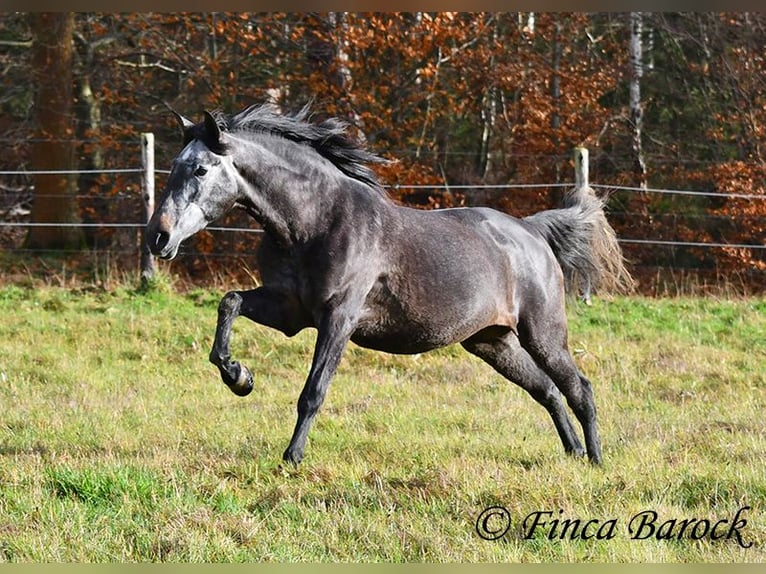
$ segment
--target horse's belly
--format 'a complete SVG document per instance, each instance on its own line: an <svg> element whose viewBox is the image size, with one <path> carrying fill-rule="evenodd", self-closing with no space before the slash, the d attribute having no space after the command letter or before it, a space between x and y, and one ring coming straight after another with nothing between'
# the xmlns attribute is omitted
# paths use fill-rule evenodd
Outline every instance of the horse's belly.
<svg viewBox="0 0 766 574"><path fill-rule="evenodd" d="M429 351L455 342L451 338L416 330L402 329L382 329L378 327L369 328L362 325L354 332L351 339L354 343L362 347L394 354L415 354Z"/></svg>
<svg viewBox="0 0 766 574"><path fill-rule="evenodd" d="M489 325L507 325L515 328L515 323L509 315L505 295L508 290L498 286L500 280L496 272L487 265L467 270L462 266L459 271L446 272L438 265L432 265L432 269L420 269L416 266L399 275L381 275L369 292L351 340L360 346L391 353L411 354L424 352L462 341Z"/></svg>
<svg viewBox="0 0 766 574"><path fill-rule="evenodd" d="M359 322L351 338L353 342L363 347L390 353L403 354L421 353L462 341L489 325L495 324L496 315L489 309L468 311L467 307L453 308L429 308L426 313L411 312L394 306L394 308L377 307L367 310Z"/></svg>

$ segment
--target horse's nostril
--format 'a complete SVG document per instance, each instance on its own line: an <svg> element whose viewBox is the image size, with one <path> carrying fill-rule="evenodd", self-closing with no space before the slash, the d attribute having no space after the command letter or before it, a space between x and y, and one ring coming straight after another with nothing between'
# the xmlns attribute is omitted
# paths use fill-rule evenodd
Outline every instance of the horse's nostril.
<svg viewBox="0 0 766 574"><path fill-rule="evenodd" d="M164 231L158 231L154 239L154 247L157 251L161 251L168 243L170 238L170 234Z"/></svg>

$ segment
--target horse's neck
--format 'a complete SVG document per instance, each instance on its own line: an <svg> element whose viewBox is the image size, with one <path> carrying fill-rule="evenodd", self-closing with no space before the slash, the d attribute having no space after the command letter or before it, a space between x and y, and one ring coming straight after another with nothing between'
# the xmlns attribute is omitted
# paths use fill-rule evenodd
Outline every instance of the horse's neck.
<svg viewBox="0 0 766 574"><path fill-rule="evenodd" d="M307 160L287 158L289 145L262 147L257 142L250 144L233 159L242 180L240 194L248 211L279 244L288 245L305 242L323 233L329 223L342 186L330 176L326 176L311 167Z"/></svg>

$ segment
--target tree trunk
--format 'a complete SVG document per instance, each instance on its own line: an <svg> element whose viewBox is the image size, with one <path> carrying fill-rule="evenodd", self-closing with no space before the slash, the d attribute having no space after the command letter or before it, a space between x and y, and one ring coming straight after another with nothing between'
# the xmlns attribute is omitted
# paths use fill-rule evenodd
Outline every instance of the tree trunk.
<svg viewBox="0 0 766 574"><path fill-rule="evenodd" d="M479 167L479 174L483 182L486 181L488 176L491 175L494 169L491 145L497 119L497 89L492 82L484 92L481 112L482 132L480 144ZM492 40L493 43L499 42L499 33L497 20L493 23ZM496 66L496 59L493 52L490 57L489 66L489 70L495 71Z"/></svg>
<svg viewBox="0 0 766 574"><path fill-rule="evenodd" d="M563 53L562 31L563 27L560 15L556 14L554 18L554 34L552 50L550 93L552 104L552 111L550 120L551 136L554 153L559 154L561 142L560 134L561 126L561 64ZM562 199L562 193L558 188L552 187L549 192L550 206L559 206ZM554 161L554 183L560 183L562 163L557 157Z"/></svg>
<svg viewBox="0 0 766 574"><path fill-rule="evenodd" d="M345 79L341 65L337 67L338 46L333 39L337 24L337 13L330 12L325 16L313 13L307 15L307 24L305 32L306 42L306 56L311 70L317 72L328 81L328 84L337 90L337 94L343 94L343 89L345 85Z"/></svg>
<svg viewBox="0 0 766 574"><path fill-rule="evenodd" d="M34 101L36 124L36 133L32 156L33 170L46 171L72 170L74 166L74 137L72 115L72 63L74 18L72 13L32 13L29 18L34 39L33 52L33 71L37 88ZM32 224L70 224L79 222L76 196L76 176L67 174L39 174L35 176L35 196L31 214ZM83 245L83 235L80 227L61 227L47 226L31 227L27 240L27 247L41 249L77 249Z"/></svg>
<svg viewBox="0 0 766 574"><path fill-rule="evenodd" d="M75 36L77 61L74 67L75 104L74 109L77 127L75 131L76 137L82 142L77 159L80 169L92 172L80 174L77 180L77 188L81 194L87 196L82 215L83 221L90 223L102 221L106 213L104 196L101 192L102 177L97 171L104 169L104 157L103 148L100 142L101 134L101 102L92 89L91 75L95 67L95 44L79 33ZM87 227L83 231L88 247L94 246L98 228Z"/></svg>
<svg viewBox="0 0 766 574"><path fill-rule="evenodd" d="M643 108L641 97L640 85L644 69L642 46L643 15L639 12L630 12L630 42L629 46L630 64L630 82L629 97L630 117L632 129L632 148L634 164L634 173L640 187L646 190L647 184L646 167L643 154L642 144Z"/></svg>

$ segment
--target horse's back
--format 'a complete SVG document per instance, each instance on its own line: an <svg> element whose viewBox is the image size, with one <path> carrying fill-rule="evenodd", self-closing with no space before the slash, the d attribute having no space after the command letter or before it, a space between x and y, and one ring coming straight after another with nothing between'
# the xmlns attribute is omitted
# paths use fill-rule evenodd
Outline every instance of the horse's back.
<svg viewBox="0 0 766 574"><path fill-rule="evenodd" d="M487 255L493 259L496 266L506 268L513 277L512 282L528 281L532 283L536 280L549 281L551 272L556 273L558 267L549 245L535 229L523 220L491 208L480 207L472 208L457 208L431 212L441 217L459 221L462 226L478 237L485 246Z"/></svg>

